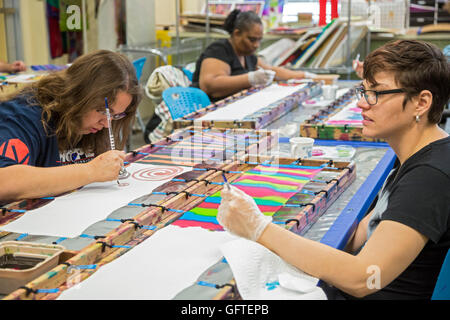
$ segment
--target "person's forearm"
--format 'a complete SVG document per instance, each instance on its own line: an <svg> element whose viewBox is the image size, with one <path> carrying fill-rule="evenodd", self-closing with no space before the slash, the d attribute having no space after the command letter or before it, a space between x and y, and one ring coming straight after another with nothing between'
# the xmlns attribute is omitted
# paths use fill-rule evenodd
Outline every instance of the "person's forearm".
<svg viewBox="0 0 450 320"><path fill-rule="evenodd" d="M358 224L353 234L349 239L344 249L344 251L351 253L354 253L361 249L362 245L363 246L367 239L367 233L368 223L369 223L372 212L372 211L364 217Z"/></svg>
<svg viewBox="0 0 450 320"><path fill-rule="evenodd" d="M4 72L9 73L11 72L11 67L8 63L2 62L0 60L0 72Z"/></svg>
<svg viewBox="0 0 450 320"><path fill-rule="evenodd" d="M366 283L368 277L366 264L358 257L317 242L299 236L274 224L269 224L257 241L278 255L284 260L306 273L318 278L354 296L363 296L368 293Z"/></svg>
<svg viewBox="0 0 450 320"><path fill-rule="evenodd" d="M89 183L93 182L93 175L87 164L75 164L60 167L42 168L24 165L15 165L8 167L0 168L0 201L5 202L9 202L24 199L30 199L58 195L68 191L74 190Z"/></svg>
<svg viewBox="0 0 450 320"><path fill-rule="evenodd" d="M278 80L286 80L298 78L302 78L305 76L304 75L303 71L296 71L287 69L283 67L271 67L271 71L272 70L276 72L276 76L275 79Z"/></svg>
<svg viewBox="0 0 450 320"><path fill-rule="evenodd" d="M227 76L218 76L211 79L207 79L204 81L200 80L200 89L206 92L209 96L214 97L222 97L231 95L236 93L242 90L251 87L248 78L248 74L241 74L243 75Z"/></svg>

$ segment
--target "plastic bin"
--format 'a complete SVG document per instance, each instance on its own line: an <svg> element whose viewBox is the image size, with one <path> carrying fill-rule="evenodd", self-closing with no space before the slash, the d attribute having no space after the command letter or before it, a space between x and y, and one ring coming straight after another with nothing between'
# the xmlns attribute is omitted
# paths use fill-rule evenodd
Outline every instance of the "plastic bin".
<svg viewBox="0 0 450 320"><path fill-rule="evenodd" d="M65 248L58 245L52 245L14 241L6 241L0 243L0 294L6 295L14 291L20 287L33 280L55 267L58 263L60 254L64 252Z"/></svg>

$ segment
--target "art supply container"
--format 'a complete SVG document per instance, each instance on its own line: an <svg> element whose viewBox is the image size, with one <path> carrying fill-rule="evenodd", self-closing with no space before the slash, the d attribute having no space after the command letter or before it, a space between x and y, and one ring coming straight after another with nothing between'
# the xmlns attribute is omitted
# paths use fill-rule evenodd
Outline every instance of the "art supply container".
<svg viewBox="0 0 450 320"><path fill-rule="evenodd" d="M289 140L291 147L290 152L291 150L291 156L296 159L301 158L308 158L312 156L312 150L314 142L314 139L306 137L294 137Z"/></svg>
<svg viewBox="0 0 450 320"><path fill-rule="evenodd" d="M338 86L336 85L324 85L322 88L322 93L324 100L335 100L337 95Z"/></svg>
<svg viewBox="0 0 450 320"><path fill-rule="evenodd" d="M20 287L35 279L46 272L57 266L61 254L66 249L58 245L50 245L34 243L11 241L0 242L0 294L6 295L14 291Z"/></svg>

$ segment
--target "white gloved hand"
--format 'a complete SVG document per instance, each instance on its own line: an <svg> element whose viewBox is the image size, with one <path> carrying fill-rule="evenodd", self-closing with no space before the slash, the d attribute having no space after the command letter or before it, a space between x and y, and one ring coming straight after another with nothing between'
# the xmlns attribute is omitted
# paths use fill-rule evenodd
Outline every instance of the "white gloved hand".
<svg viewBox="0 0 450 320"><path fill-rule="evenodd" d="M272 217L263 215L255 203L254 199L238 188L231 186L229 190L225 185L221 192L222 201L218 209L217 220L224 228L226 230L235 235L255 241L259 238L263 231L272 220Z"/></svg>
<svg viewBox="0 0 450 320"><path fill-rule="evenodd" d="M275 72L271 70L267 70L260 68L260 69L248 73L248 79L251 86L263 85L267 85L271 83L273 80L275 76Z"/></svg>
<svg viewBox="0 0 450 320"><path fill-rule="evenodd" d="M353 60L352 66L359 78L360 77L362 80L363 76L363 67L364 63L358 60Z"/></svg>
<svg viewBox="0 0 450 320"><path fill-rule="evenodd" d="M304 72L304 78L307 79L315 79L317 76L317 74L305 71Z"/></svg>

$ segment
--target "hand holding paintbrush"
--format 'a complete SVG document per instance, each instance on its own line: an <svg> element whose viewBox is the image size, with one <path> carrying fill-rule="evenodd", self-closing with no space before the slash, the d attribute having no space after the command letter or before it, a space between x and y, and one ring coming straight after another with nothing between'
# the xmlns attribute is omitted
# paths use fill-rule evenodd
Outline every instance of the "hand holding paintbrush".
<svg viewBox="0 0 450 320"><path fill-rule="evenodd" d="M105 97L105 106L107 119L108 125L108 131L109 135L110 143L111 150L115 150L115 143L114 136L112 130L112 126L110 110L108 104L107 97ZM122 177L126 178L128 176L127 173L126 169L122 166L122 167L119 173L119 177L117 181L117 182L120 186L119 179Z"/></svg>

